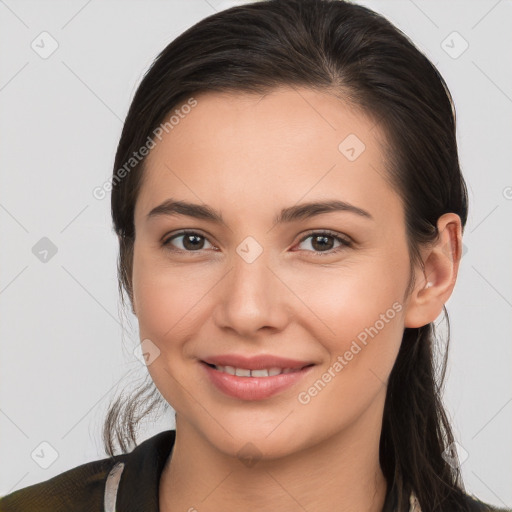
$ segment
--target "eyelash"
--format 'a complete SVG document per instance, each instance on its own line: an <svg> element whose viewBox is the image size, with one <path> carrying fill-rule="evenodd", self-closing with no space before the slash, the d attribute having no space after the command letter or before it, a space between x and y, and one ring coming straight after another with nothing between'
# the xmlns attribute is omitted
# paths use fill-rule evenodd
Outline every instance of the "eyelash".
<svg viewBox="0 0 512 512"><path fill-rule="evenodd" d="M322 230L320 231L313 231L304 236L299 242L300 244L309 238L315 236L326 236L331 237L340 242L342 246L326 251L305 251L321 256L334 254L352 246L353 242L347 238L342 237L336 233L328 230ZM181 231L168 238L162 242L162 246L171 251L191 253L199 252L202 250L194 251L190 251L172 248L170 246L171 241L181 236L192 235L196 235L207 240L207 237L198 232L192 231Z"/></svg>

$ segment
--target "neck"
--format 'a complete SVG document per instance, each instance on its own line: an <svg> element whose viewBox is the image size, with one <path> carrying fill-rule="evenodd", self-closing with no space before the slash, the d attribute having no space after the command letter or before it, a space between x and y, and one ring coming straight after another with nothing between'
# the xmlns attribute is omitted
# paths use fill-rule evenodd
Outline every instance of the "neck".
<svg viewBox="0 0 512 512"><path fill-rule="evenodd" d="M175 444L161 477L159 491L160 512L168 512L176 510L191 511L223 512L247 509L247 504L262 512L306 510L312 512L335 510L342 512L361 510L372 512L381 512L386 498L387 483L379 464L379 446L383 407L383 403L378 407L371 407L351 426L314 446L278 459L261 459L248 468L237 459L220 452L189 424L177 419Z"/></svg>

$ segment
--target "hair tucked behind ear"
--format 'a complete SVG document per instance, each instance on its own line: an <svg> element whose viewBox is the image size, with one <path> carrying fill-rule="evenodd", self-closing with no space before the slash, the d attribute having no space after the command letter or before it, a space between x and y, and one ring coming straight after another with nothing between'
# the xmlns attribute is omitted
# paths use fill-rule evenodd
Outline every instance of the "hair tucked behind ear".
<svg viewBox="0 0 512 512"><path fill-rule="evenodd" d="M433 363L433 344L435 339L434 324L428 324L420 328L405 329L401 347L389 379L380 444L380 461L383 471L387 478L395 479L398 488L404 489L398 510L408 510L406 499L412 489L422 504L427 504L421 510L464 510L460 505L463 501L463 486L458 465L451 466L443 457L443 452L455 441L441 399L441 392L445 374L448 350L446 350L441 367L436 369ZM452 457L456 456L451 450L447 453ZM445 316L449 324L447 313L444 307Z"/></svg>
<svg viewBox="0 0 512 512"><path fill-rule="evenodd" d="M386 138L381 141L387 177L403 201L411 265L420 264L419 252L422 245L437 239L437 219L446 212L458 213L464 230L468 210L466 186L460 170L457 151L455 110L447 85L435 67L397 27L368 8L340 0L267 0L233 7L203 19L179 36L160 53L137 89L125 121L114 164L112 199L112 219L120 243L119 276L121 296L125 290L132 299L131 279L133 246L135 239L134 210L144 170L144 159L119 177L133 153L139 150L171 111L196 93L207 91L266 93L279 86L305 86L332 94L375 121ZM388 382L380 446L380 463L388 483L397 487L400 512L409 510L409 491L415 491L423 512L467 510L459 471L442 457L454 439L440 396L446 366L447 348L440 368L435 367L436 340L433 323L419 328L405 328L399 353ZM145 396L152 389L150 384L123 407L120 400L110 410L105 423L104 436L107 453L113 454L115 436L124 452L127 440L136 443L136 426L142 416L136 413L144 405L143 415L162 400L156 395Z"/></svg>

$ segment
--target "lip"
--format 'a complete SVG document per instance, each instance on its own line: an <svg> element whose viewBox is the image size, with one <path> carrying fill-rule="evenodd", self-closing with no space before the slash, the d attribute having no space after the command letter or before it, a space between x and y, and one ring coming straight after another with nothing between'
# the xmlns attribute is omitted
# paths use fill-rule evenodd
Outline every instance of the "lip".
<svg viewBox="0 0 512 512"><path fill-rule="evenodd" d="M235 354L225 354L206 358L201 361L218 366L232 366L237 368L241 368L255 370L275 367L285 369L283 368L299 369L314 363L310 361L302 361L271 355L261 355L249 357Z"/></svg>
<svg viewBox="0 0 512 512"><path fill-rule="evenodd" d="M200 365L203 369L214 386L223 393L231 397L247 401L254 401L266 399L291 388L304 378L315 367L311 362L309 366L304 366L304 363L292 362L293 366L281 365L288 360L279 357L279 364L275 364L276 358L268 359L270 358L253 358L248 366L243 366L248 360L244 363L230 364L225 364L220 366L235 366L239 368L254 369L268 368L272 366L266 366L270 360L275 367L288 368L295 368L296 371L289 373L266 377L245 377L228 374L220 371L208 365L206 361L201 361ZM221 364L219 363L209 363L212 364ZM258 367L254 367L257 363Z"/></svg>

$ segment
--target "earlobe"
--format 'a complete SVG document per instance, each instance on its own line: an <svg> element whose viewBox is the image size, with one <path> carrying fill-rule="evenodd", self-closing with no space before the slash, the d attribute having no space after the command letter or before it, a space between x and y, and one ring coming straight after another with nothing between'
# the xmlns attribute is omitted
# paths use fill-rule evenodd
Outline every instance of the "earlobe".
<svg viewBox="0 0 512 512"><path fill-rule="evenodd" d="M456 281L461 255L462 238L460 217L454 213L447 213L438 218L438 239L425 250L423 256L424 265L422 269L416 269L416 280L417 284L410 297L405 317L405 327L414 328L420 327L436 320L443 310L444 305L451 295Z"/></svg>

